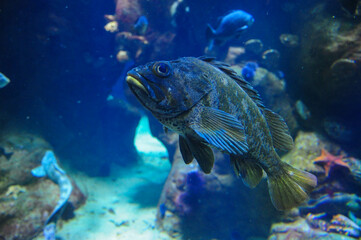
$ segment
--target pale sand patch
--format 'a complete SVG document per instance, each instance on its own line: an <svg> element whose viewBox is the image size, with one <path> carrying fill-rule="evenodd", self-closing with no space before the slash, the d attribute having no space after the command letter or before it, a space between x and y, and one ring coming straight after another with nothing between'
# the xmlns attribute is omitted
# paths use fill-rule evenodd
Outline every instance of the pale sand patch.
<svg viewBox="0 0 361 240"><path fill-rule="evenodd" d="M67 168L67 173L72 177L79 186L88 196L86 204L77 210L74 218L66 222L60 221L57 227L57 232L56 236L64 240L156 240L168 240L172 239L166 234L158 230L155 225L156 220L157 204L164 183L170 170L170 163L165 157L167 153L164 147L150 135L149 130L148 120L143 118L140 122L135 140L137 149L143 161L136 166L129 168L122 168L114 166L109 177L104 178L98 177L90 177L80 173L73 172ZM45 238L41 235L34 240L41 240Z"/></svg>
<svg viewBox="0 0 361 240"><path fill-rule="evenodd" d="M163 184L166 178L168 171L158 171L150 166L143 164L132 168L122 169L114 167L111 177L104 178L90 177L80 173L69 173L72 177L79 185L81 189L89 195L86 204L75 212L76 217L66 222L61 221L62 225L58 224L58 229L57 236L65 240L136 240L140 239L145 240L166 240L173 239L161 232L155 227L157 200L159 198ZM44 239L41 235L36 240ZM162 176L162 182L159 182L160 176ZM141 190L146 189L144 195ZM149 202L146 199L152 198ZM157 174L157 178L153 178ZM147 187L155 189L147 189Z"/></svg>

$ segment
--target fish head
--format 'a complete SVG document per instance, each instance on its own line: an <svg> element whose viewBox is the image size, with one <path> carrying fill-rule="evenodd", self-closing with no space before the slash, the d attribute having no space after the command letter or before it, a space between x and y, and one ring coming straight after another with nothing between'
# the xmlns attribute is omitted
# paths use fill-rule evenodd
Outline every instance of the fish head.
<svg viewBox="0 0 361 240"><path fill-rule="evenodd" d="M151 111L154 115L172 117L179 115L184 112L189 110L211 91L211 84L202 71L202 68L196 64L201 61L195 58L182 58L174 61L162 61L152 62L135 68L129 71L126 80L131 90L145 108Z"/></svg>
<svg viewBox="0 0 361 240"><path fill-rule="evenodd" d="M234 14L236 19L238 19L235 21L238 21L243 22L246 26L250 27L254 22L255 21L254 17L250 14L244 11L240 10L234 12L236 13Z"/></svg>
<svg viewBox="0 0 361 240"><path fill-rule="evenodd" d="M255 21L254 17L252 16L250 16L250 17L247 24L249 26L253 25L253 24Z"/></svg>

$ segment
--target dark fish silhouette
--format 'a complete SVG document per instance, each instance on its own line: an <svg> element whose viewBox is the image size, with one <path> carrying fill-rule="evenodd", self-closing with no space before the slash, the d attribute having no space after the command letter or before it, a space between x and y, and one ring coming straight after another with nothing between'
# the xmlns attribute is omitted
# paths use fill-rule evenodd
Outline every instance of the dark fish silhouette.
<svg viewBox="0 0 361 240"><path fill-rule="evenodd" d="M286 163L282 162L275 149L288 150L293 147L293 141L288 132L288 127L280 116L270 110L265 108L256 90L246 81L235 73L227 64L216 61L212 58L201 58L185 57L177 60L153 62L135 68L128 72L127 82L132 91L141 103L166 127L178 133L180 148L184 161L188 164L195 158L205 173L210 173L214 163L214 156L211 147L216 148L230 155L231 163L237 175L241 176L246 185L253 188L261 181L263 173L262 169L267 173L270 196L275 207L281 210L289 209L298 205L308 198L308 193L313 190L317 183L316 177L309 173L294 168Z"/></svg>
<svg viewBox="0 0 361 240"><path fill-rule="evenodd" d="M6 156L4 157L8 160L10 160L10 159L13 154L13 152L6 152L4 148L2 147L0 147L0 156Z"/></svg>

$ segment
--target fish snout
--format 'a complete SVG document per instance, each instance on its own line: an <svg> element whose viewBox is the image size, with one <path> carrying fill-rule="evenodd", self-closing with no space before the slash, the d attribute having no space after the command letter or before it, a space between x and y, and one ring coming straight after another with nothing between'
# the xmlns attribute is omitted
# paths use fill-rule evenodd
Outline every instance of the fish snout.
<svg viewBox="0 0 361 240"><path fill-rule="evenodd" d="M149 93L144 84L144 81L146 81L142 79L145 79L133 69L134 70L130 70L127 74L126 81L131 88L134 88L139 89L143 91L148 94L150 94Z"/></svg>

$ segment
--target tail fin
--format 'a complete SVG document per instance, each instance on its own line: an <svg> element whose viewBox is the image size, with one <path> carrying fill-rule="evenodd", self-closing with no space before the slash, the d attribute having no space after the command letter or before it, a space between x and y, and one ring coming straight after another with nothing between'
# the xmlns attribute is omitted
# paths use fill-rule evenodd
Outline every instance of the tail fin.
<svg viewBox="0 0 361 240"><path fill-rule="evenodd" d="M206 31L206 39L209 40L213 38L214 38L215 32L215 31L208 23Z"/></svg>
<svg viewBox="0 0 361 240"><path fill-rule="evenodd" d="M297 206L303 202L308 198L308 194L316 187L317 183L317 179L314 175L307 172L296 169L286 163L281 163L281 173L268 176L268 183L270 196L273 204L278 210L285 210L290 209Z"/></svg>
<svg viewBox="0 0 361 240"><path fill-rule="evenodd" d="M214 41L215 31L208 23L206 31L206 38L209 42L208 49L208 51L211 51L213 49Z"/></svg>

